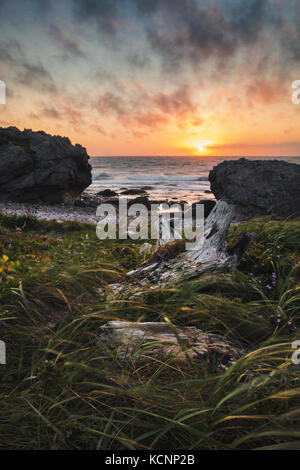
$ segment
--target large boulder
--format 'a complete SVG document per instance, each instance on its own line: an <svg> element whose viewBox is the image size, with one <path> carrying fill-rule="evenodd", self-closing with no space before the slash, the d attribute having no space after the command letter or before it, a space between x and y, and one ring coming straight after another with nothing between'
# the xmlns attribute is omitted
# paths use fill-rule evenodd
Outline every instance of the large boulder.
<svg viewBox="0 0 300 470"><path fill-rule="evenodd" d="M276 160L259 160L251 161L243 158L236 161L225 161L218 165L210 172L209 179L211 184L211 188L216 198L225 200L236 205L237 215L242 216L264 215L268 214L286 218L290 216L300 216L300 165Z"/></svg>
<svg viewBox="0 0 300 470"><path fill-rule="evenodd" d="M43 202L47 203L74 202L84 189L91 184L91 167L88 162L89 157L85 149L77 143L74 147L67 137L53 136L41 131L35 132L28 130L21 131L14 127L0 128L0 201L13 200L23 202Z"/></svg>

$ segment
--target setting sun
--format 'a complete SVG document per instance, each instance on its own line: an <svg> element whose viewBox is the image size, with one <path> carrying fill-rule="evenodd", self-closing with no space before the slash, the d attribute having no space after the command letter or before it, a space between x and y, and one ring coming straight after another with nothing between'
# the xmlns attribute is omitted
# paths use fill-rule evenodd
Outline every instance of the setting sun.
<svg viewBox="0 0 300 470"><path fill-rule="evenodd" d="M207 146L212 144L214 142L206 140L208 141L199 141L193 144L193 146L197 149L198 153L202 153L207 152Z"/></svg>

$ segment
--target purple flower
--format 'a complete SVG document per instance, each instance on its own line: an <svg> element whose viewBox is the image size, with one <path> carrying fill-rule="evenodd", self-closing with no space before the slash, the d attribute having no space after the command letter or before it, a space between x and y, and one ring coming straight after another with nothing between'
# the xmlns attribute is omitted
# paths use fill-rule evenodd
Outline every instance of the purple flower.
<svg viewBox="0 0 300 470"><path fill-rule="evenodd" d="M269 285L267 285L266 288L270 290L271 289L273 288Z"/></svg>
<svg viewBox="0 0 300 470"><path fill-rule="evenodd" d="M48 360L45 360L45 364L48 364Z"/></svg>
<svg viewBox="0 0 300 470"><path fill-rule="evenodd" d="M274 271L272 274L272 282L274 286L276 284L277 276L276 278L276 274Z"/></svg>

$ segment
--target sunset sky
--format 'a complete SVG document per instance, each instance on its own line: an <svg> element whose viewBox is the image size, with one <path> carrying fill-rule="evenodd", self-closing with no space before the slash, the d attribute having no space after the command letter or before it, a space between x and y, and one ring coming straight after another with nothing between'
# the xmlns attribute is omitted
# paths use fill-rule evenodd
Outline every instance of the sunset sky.
<svg viewBox="0 0 300 470"><path fill-rule="evenodd" d="M0 0L0 80L5 81L7 88L7 105L0 105L0 125L39 130L70 137L72 143L79 143L86 147L90 155L300 155L300 105L291 104L292 82L300 78L300 0L294 0L13 0Z"/></svg>

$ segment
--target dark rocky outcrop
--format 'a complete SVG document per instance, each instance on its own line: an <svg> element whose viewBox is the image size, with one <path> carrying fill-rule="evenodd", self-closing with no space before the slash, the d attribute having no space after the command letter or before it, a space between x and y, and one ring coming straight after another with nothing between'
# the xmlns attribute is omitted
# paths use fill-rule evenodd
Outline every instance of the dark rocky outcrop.
<svg viewBox="0 0 300 470"><path fill-rule="evenodd" d="M121 192L121 194L125 196L126 195L142 195L146 194L146 190L142 188L130 188L132 189L127 189Z"/></svg>
<svg viewBox="0 0 300 470"><path fill-rule="evenodd" d="M29 130L21 131L14 127L0 128L0 201L11 200L24 202L73 203L85 188L91 184L91 167L88 162L89 157L85 149L77 143L74 147L67 137L53 136L42 131L36 132Z"/></svg>
<svg viewBox="0 0 300 470"><path fill-rule="evenodd" d="M300 165L276 160L259 160L251 161L244 158L235 161L226 161L218 165L210 172L209 179L213 193L217 199L222 199L235 204L236 208L236 215L244 217L269 214L285 218L291 216L300 216Z"/></svg>
<svg viewBox="0 0 300 470"><path fill-rule="evenodd" d="M118 196L118 192L117 194L115 191L108 189L104 189L106 190L99 191L97 194L97 195L105 197L114 197Z"/></svg>

